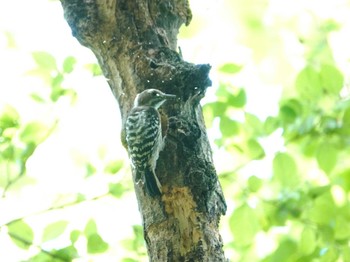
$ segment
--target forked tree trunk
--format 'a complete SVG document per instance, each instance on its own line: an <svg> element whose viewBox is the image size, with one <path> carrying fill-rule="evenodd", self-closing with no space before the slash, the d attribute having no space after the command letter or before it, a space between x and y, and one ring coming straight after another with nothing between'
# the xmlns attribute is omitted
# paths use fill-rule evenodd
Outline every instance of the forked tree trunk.
<svg viewBox="0 0 350 262"><path fill-rule="evenodd" d="M179 98L174 102L165 104L161 111L163 125L169 127L163 132L166 136L165 147L161 153L157 165L156 173L163 187L163 194L161 198L152 198L145 195L141 185L135 183L135 189L143 222L146 244L151 261L225 261L222 241L218 229L219 220L226 210L225 202L212 160L212 155L199 103L211 81L208 76L210 64L195 65L184 61L177 51L177 36L179 27L183 24L189 25L191 18L188 0L61 0L65 15L74 35L81 44L91 49L95 54L114 95L118 102L124 123L137 93L149 88L156 88L170 94L174 94Z"/></svg>

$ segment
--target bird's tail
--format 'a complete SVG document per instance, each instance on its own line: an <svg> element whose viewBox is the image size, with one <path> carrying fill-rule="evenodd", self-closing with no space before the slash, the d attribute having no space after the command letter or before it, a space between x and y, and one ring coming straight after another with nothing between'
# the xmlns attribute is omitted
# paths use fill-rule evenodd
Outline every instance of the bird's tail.
<svg viewBox="0 0 350 262"><path fill-rule="evenodd" d="M145 172L145 178L144 176L145 182L146 191L151 197L160 196L161 194L161 185L155 173L149 168L147 168Z"/></svg>

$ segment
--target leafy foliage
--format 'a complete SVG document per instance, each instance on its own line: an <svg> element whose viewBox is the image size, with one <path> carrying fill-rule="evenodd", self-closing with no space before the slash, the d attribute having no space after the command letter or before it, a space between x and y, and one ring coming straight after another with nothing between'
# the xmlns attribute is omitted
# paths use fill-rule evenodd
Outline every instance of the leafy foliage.
<svg viewBox="0 0 350 262"><path fill-rule="evenodd" d="M215 142L218 147L234 155L238 165L230 171L225 170L222 181L225 191L235 189L234 198L235 208L229 219L229 227L233 235L232 242L227 244L227 250L233 252L232 261L346 261L349 256L349 225L345 222L350 220L349 177L349 164L347 160L350 156L349 145L349 95L344 86L344 75L333 60L329 60L325 64L325 59L332 51L328 45L327 34L336 28L331 27L318 35L320 44L313 42L303 44L308 48L304 68L295 74L295 80L291 87L282 95L277 115L268 115L263 119L246 110L250 98L249 93L243 96L233 95L231 90L241 90L232 87L235 74L240 73L244 68L237 72L226 65L219 69L225 73L229 71L233 74L231 82L220 84L216 94L218 102L204 105L204 111L207 122L219 121L221 136ZM256 159L271 166L271 170L259 170L254 167ZM263 254L258 254L257 250L265 246L264 241L268 243ZM244 97L239 104L229 97ZM283 133L281 139L275 136L279 133ZM319 50L321 44L327 47ZM246 159L243 165L240 159ZM238 182L239 187L232 185Z"/></svg>

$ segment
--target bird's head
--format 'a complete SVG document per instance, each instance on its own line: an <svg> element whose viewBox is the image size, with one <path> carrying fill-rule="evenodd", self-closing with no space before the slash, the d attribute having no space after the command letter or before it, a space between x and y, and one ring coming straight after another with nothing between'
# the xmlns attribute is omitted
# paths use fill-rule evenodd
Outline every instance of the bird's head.
<svg viewBox="0 0 350 262"><path fill-rule="evenodd" d="M153 107L157 109L167 100L176 98L176 96L175 95L167 94L164 93L159 90L155 89L147 89L136 96L134 103L134 107L141 106L149 106Z"/></svg>

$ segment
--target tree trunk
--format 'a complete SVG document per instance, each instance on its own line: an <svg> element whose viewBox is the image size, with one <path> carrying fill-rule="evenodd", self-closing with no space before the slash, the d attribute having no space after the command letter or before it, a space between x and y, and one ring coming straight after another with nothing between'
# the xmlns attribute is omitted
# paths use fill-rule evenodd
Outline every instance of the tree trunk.
<svg viewBox="0 0 350 262"><path fill-rule="evenodd" d="M144 194L143 187L138 184L134 184L144 228L144 235L151 261L225 261L222 240L218 230L219 219L226 212L226 205L212 160L212 155L206 132L201 109L199 103L211 81L208 76L210 69L209 64L195 65L184 61L176 50L178 29L183 23L189 25L191 18L188 0L61 0L66 19L72 30L73 34L81 44L91 49L95 54L114 95L119 103L123 124L132 105L136 94L148 88L155 88L167 93L176 95L178 99L174 102L165 104L161 111L163 126L168 127L164 130L165 146L158 159L156 173L163 187L162 198L152 198Z"/></svg>

